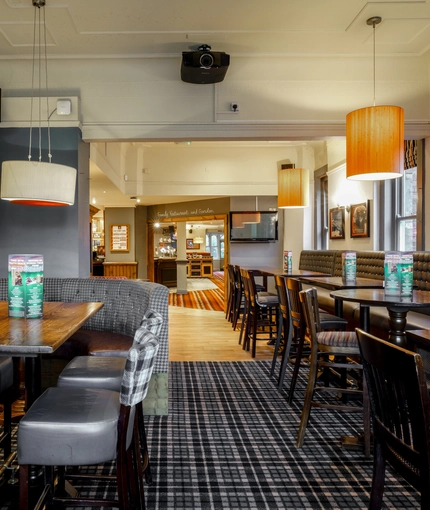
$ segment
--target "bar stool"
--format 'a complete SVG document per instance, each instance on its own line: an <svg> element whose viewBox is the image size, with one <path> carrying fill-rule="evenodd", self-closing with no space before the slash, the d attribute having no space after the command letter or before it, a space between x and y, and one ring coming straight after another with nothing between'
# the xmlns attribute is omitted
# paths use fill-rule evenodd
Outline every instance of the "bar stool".
<svg viewBox="0 0 430 510"><path fill-rule="evenodd" d="M255 277L262 274L256 270L246 270L242 269L241 273L244 289L246 304L246 314L244 314L244 336L243 349L248 351L251 347L251 354L254 359L256 355L256 346L257 340L264 340L275 341L278 331L278 325L279 319L278 315L279 305L279 300L276 294L268 292L258 292L256 286Z"/></svg>
<svg viewBox="0 0 430 510"><path fill-rule="evenodd" d="M241 322L239 338L239 345L241 344L243 339L246 321L247 307L247 303L243 280L241 272L241 268L239 265L235 265L235 275L237 279L237 284L236 307L236 313L233 324L233 328L236 329L239 318L241 315ZM255 282L255 285L257 292L267 292L267 278L265 278L262 283Z"/></svg>
<svg viewBox="0 0 430 510"><path fill-rule="evenodd" d="M227 320L233 324L234 316L234 309L236 298L236 279L234 266L231 264L227 264L228 282L228 295L226 312L225 316Z"/></svg>
<svg viewBox="0 0 430 510"><path fill-rule="evenodd" d="M58 377L57 384L58 387L77 387L112 390L113 391L120 391L123 374L126 363L126 358L102 355L88 356L79 356L74 358L63 370ZM154 334L158 339L163 322L162 315L149 309L145 314L140 327L136 332L134 338L134 343L139 344L144 343L147 337L147 333ZM142 402L137 404L137 413L140 448L143 461L141 475L143 474L147 483L151 483L152 479L150 467Z"/></svg>
<svg viewBox="0 0 430 510"><path fill-rule="evenodd" d="M32 405L20 422L18 430L18 462L20 466L20 510L27 510L29 502L29 465L45 466L46 486L37 507L47 501L48 507L58 503L67 506L115 506L125 510L131 507L143 509L145 505L142 478L137 474L141 472L139 448L137 438L136 406L145 398L159 345L156 336L146 330L144 341L140 344L134 342L128 354L120 392L102 389L75 387L48 388ZM74 499L65 495L65 479L98 480L97 474L66 473L66 466L74 467L99 465L112 460L116 461L117 500L82 498L79 493ZM58 468L58 491L53 489L54 467Z"/></svg>
<svg viewBox="0 0 430 510"><path fill-rule="evenodd" d="M4 462L6 462L11 453L11 435L12 413L12 405L14 398L13 388L14 386L14 372L13 359L10 357L0 357L0 402L3 407L3 430L0 436L0 447L3 451L3 456Z"/></svg>
<svg viewBox="0 0 430 510"><path fill-rule="evenodd" d="M291 404L293 398L299 371L302 366L303 353L305 346L305 322L303 306L301 305L299 294L302 290L302 283L299 279L291 278L284 278L287 294L289 311L291 323L290 333L291 337L290 345L292 345L296 348L295 353L295 358L291 359L289 350L283 354L278 381L278 389L282 389L288 363L292 362L294 366L289 390L288 401ZM319 326L321 331L327 331L331 330L340 331L345 331L348 324L347 320L328 313L319 309Z"/></svg>
<svg viewBox="0 0 430 510"><path fill-rule="evenodd" d="M360 354L356 333L349 331L321 331L319 320L319 312L316 288L300 291L299 297L303 307L306 326L306 337L310 344L310 367L308 381L296 445L302 447L311 409L311 407L328 408L339 411L356 412L363 414L363 406L356 406L337 403L323 402L314 398L316 394L323 392L334 395L341 394L359 395L363 398L363 391L349 386L341 387L317 385L318 371L328 369L346 369L362 371L362 365L353 361L354 357L359 360ZM365 437L365 444L369 442L370 437Z"/></svg>

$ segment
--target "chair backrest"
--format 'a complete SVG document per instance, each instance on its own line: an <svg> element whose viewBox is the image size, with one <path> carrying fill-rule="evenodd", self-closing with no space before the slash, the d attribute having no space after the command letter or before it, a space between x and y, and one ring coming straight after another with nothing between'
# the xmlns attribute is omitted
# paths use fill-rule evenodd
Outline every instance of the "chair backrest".
<svg viewBox="0 0 430 510"><path fill-rule="evenodd" d="M411 484L421 492L422 503L427 502L420 508L430 508L430 478L429 471L430 463L429 442L430 438L429 399L421 356L417 354L375 337L357 328L357 333L368 389L374 426L375 446L375 455L381 450L384 458Z"/></svg>
<svg viewBox="0 0 430 510"><path fill-rule="evenodd" d="M287 281L289 278L283 275L275 275L275 284L278 296L280 309L282 314L285 319L289 320L290 308L289 299L287 291Z"/></svg>
<svg viewBox="0 0 430 510"><path fill-rule="evenodd" d="M139 333L139 338L135 340L128 353L121 386L120 399L120 403L125 406L133 406L144 400L147 392L159 346L158 338L152 333L144 328L140 328Z"/></svg>
<svg viewBox="0 0 430 510"><path fill-rule="evenodd" d="M249 271L245 269L241 269L241 277L243 288L243 290L246 302L249 307L255 307L255 296L253 291L252 284L250 276Z"/></svg>
<svg viewBox="0 0 430 510"><path fill-rule="evenodd" d="M300 280L292 278L288 278L286 282L287 290L289 299L291 320L295 328L296 328L300 331L305 328L305 321L303 307L300 301L299 293L303 290L302 287L302 283Z"/></svg>
<svg viewBox="0 0 430 510"><path fill-rule="evenodd" d="M237 277L235 273L236 273L235 266L231 265L233 264L228 264L227 267L228 276L229 284L229 289L232 289L236 284Z"/></svg>
<svg viewBox="0 0 430 510"><path fill-rule="evenodd" d="M249 298L251 306L252 307L256 307L258 306L257 299L257 290L255 278L257 276L261 276L261 272L257 270L249 270L247 271L248 281L247 279L249 294Z"/></svg>
<svg viewBox="0 0 430 510"><path fill-rule="evenodd" d="M315 288L311 288L309 289L300 291L299 296L302 307L305 324L305 335L311 345L311 356L317 356L318 350L317 332L320 330L319 325L319 313L317 296L317 292Z"/></svg>
<svg viewBox="0 0 430 510"><path fill-rule="evenodd" d="M145 313L140 325L140 328L143 328L149 331L158 337L160 334L163 323L163 316L158 312L154 310L150 309L145 312ZM134 340L137 341L136 334Z"/></svg>

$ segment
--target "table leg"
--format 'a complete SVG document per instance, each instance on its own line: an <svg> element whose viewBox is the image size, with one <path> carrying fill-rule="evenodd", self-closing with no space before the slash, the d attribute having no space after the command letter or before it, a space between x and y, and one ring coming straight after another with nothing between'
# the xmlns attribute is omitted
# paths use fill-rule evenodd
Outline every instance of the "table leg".
<svg viewBox="0 0 430 510"><path fill-rule="evenodd" d="M41 393L41 359L39 355L35 357L26 357L25 360L25 407L27 411L31 405Z"/></svg>
<svg viewBox="0 0 430 510"><path fill-rule="evenodd" d="M361 303L360 308L360 328L364 330L366 332L370 332L370 310L369 306L363 305Z"/></svg>
<svg viewBox="0 0 430 510"><path fill-rule="evenodd" d="M334 298L334 305L335 315L338 317L343 318L343 300Z"/></svg>
<svg viewBox="0 0 430 510"><path fill-rule="evenodd" d="M407 348L408 342L407 344L406 332L405 334L407 319L407 309L399 307L387 307L389 315L389 335L388 340L399 347L403 347Z"/></svg>

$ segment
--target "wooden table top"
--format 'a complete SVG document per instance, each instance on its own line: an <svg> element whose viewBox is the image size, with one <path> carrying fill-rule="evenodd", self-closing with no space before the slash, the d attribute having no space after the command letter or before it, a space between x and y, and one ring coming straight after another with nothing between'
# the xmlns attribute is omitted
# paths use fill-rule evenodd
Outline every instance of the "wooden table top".
<svg viewBox="0 0 430 510"><path fill-rule="evenodd" d="M315 278L326 277L331 276L327 273L323 273L309 270L294 269L288 272L285 271L282 267L278 268L277 267L261 266L252 266L248 267L244 267L244 269L251 270L259 271L264 274L268 276L272 276L279 275L285 276L293 278L304 277L311 277Z"/></svg>
<svg viewBox="0 0 430 510"><path fill-rule="evenodd" d="M414 290L411 297L407 297L386 295L384 289L371 289L358 288L354 289L340 290L329 293L333 298L357 302L361 304L372 306L383 306L409 309L410 308L430 307L430 291Z"/></svg>
<svg viewBox="0 0 430 510"><path fill-rule="evenodd" d="M9 318L8 313L8 303L0 300L0 356L36 356L40 354L49 354L53 352L81 327L87 320L103 307L104 303L98 302L43 302L43 318L39 319Z"/></svg>
<svg viewBox="0 0 430 510"><path fill-rule="evenodd" d="M331 290L345 289L362 288L383 288L383 281L369 278L356 277L355 281L350 281L346 282L342 277L317 277L319 278L307 277L305 276L300 279L305 283L310 284L322 287Z"/></svg>

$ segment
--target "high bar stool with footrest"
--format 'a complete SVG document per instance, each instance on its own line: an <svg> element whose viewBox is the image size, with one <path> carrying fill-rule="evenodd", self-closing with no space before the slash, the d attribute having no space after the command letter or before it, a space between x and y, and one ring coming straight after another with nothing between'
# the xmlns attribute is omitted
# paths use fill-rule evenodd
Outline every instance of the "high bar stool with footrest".
<svg viewBox="0 0 430 510"><path fill-rule="evenodd" d="M299 296L303 307L306 329L305 335L310 345L310 367L305 397L296 445L302 447L311 409L311 407L327 408L339 411L354 412L360 412L363 416L364 401L363 406L343 404L338 400L334 402L315 399L316 394L325 393L333 397L337 397L339 393L348 395L366 396L363 391L346 384L342 386L317 385L318 371L329 369L337 371L362 371L362 365L358 362L360 354L356 333L351 331L321 331L317 294L316 288L300 291ZM370 435L365 423L365 445L370 443ZM341 383L346 381L341 377Z"/></svg>
<svg viewBox="0 0 430 510"><path fill-rule="evenodd" d="M110 351L105 355L97 351L98 355L88 356L77 356L66 366L60 374L57 381L57 386L62 387L78 387L104 389L116 391L120 391L122 378L126 363L126 358L119 356L112 356ZM145 314L140 326L136 331L134 338L134 342L139 344L145 341L147 331L153 334L158 338L163 323L163 319L160 313L149 309ZM140 447L142 458L142 471L141 475L144 474L147 483L151 483L152 479L151 475L142 404L142 401L136 405Z"/></svg>
<svg viewBox="0 0 430 510"><path fill-rule="evenodd" d="M242 269L241 273L244 289L246 304L246 315L244 315L245 320L243 350L249 350L251 346L252 357L255 358L256 354L256 341L263 339L275 342L277 336L279 317L278 313L279 309L279 300L278 295L270 292L258 292L256 287L255 276L261 276L261 272L256 270L248 270Z"/></svg>
<svg viewBox="0 0 430 510"><path fill-rule="evenodd" d="M144 341L140 344L134 342L128 353L120 391L77 387L60 387L48 388L31 406L20 422L18 430L18 462L20 466L20 510L27 510L29 502L29 465L39 465L44 467L46 485L38 504L42 506L45 500L48 506L60 504L66 506L116 506L123 510L131 508L145 509L143 481L137 474L141 472L139 447L137 437L136 405L145 398L159 345L156 336L146 330ZM83 498L79 494L74 498L65 496L65 480L72 479L97 480L98 474L66 473L66 467L95 466L114 460L116 464L117 499ZM54 467L58 468L58 483L54 490Z"/></svg>
<svg viewBox="0 0 430 510"><path fill-rule="evenodd" d="M369 394L374 436L374 461L372 487L369 508L373 510L379 510L382 506L385 481L385 471L387 462L409 483L421 493L421 510L430 510L430 418L429 411L430 403L426 378L422 357L418 354L385 341L357 328L357 333L364 371Z"/></svg>
<svg viewBox="0 0 430 510"><path fill-rule="evenodd" d="M16 396L14 389L14 366L13 359L10 357L1 356L0 359L0 404L2 404L3 414L3 429L0 435L0 447L3 452L3 461L0 465L0 477L6 472L6 467L11 461L10 457L12 449L11 447L12 425L12 403Z"/></svg>
<svg viewBox="0 0 430 510"><path fill-rule="evenodd" d="M283 319L287 324L290 323L290 327L286 345L287 349L283 354L278 379L278 389L282 389L288 363L293 363L294 367L289 390L288 403L292 402L299 371L302 364L303 352L305 345L305 322L303 308L300 300L299 293L303 290L301 280L282 275L276 276L278 292L285 304L280 306L283 315L288 312L289 316ZM325 331L330 330L344 331L348 323L345 319L330 314L319 309L320 329ZM291 347L295 348L292 356L290 352ZM274 357L278 355L275 347ZM274 370L274 363L272 363L272 370Z"/></svg>

